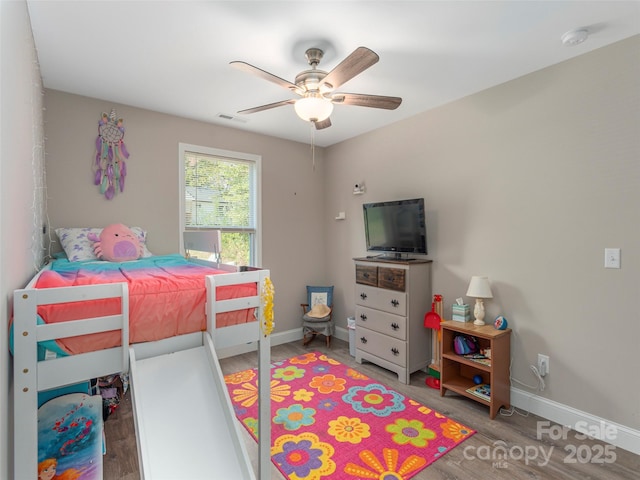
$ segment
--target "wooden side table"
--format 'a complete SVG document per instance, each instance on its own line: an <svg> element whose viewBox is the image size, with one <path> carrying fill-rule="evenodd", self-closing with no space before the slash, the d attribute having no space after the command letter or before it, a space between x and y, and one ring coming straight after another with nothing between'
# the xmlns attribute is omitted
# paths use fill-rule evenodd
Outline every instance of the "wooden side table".
<svg viewBox="0 0 640 480"><path fill-rule="evenodd" d="M485 405L489 406L490 419L494 419L501 407L510 408L510 339L511 329L497 330L492 325L476 326L470 322L445 321L441 323L442 334L441 377L440 395L445 396L446 391L450 390ZM481 349L489 348L491 352L491 358L487 360L471 359L455 353L454 346L454 337L459 334L472 335L477 339ZM480 374L483 383L489 385L491 391L490 400L485 400L467 390L475 385L473 377Z"/></svg>

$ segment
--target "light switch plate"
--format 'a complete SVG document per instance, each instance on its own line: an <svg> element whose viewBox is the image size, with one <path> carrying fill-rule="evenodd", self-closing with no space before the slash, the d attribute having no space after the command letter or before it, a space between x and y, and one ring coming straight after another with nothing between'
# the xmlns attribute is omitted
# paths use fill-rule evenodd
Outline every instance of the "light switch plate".
<svg viewBox="0 0 640 480"><path fill-rule="evenodd" d="M612 268L617 269L621 268L620 261L620 248L605 248L605 268Z"/></svg>

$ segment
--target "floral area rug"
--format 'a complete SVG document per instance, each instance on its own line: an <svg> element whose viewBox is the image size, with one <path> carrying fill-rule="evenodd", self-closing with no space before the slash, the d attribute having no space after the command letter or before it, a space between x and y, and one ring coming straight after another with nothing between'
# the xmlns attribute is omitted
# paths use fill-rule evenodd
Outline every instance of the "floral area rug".
<svg viewBox="0 0 640 480"><path fill-rule="evenodd" d="M275 363L271 366L272 460L285 477L292 480L307 479L355 480L360 479L398 480L409 479L476 432L401 394L347 366L317 351ZM224 376L238 418L257 441L257 369L252 369Z"/></svg>

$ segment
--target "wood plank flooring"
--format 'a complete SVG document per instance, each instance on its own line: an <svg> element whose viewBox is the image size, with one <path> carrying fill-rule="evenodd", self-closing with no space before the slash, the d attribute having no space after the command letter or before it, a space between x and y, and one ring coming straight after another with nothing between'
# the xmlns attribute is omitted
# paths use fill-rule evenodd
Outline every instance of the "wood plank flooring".
<svg viewBox="0 0 640 480"><path fill-rule="evenodd" d="M305 348L298 342L272 347L272 361L278 361L311 351L320 351L357 370L455 420L477 430L476 434L413 477L417 480L490 479L520 480L553 479L585 480L594 479L621 480L637 480L640 476L640 456L596 440L580 440L572 430L568 432L565 439L556 439L547 434L538 435L537 422L545 420L534 415L524 416L520 414L498 415L494 421L489 419L488 407L450 393L441 398L438 391L425 386L426 373L417 372L412 375L410 386L399 383L395 374L369 363L357 364L349 354L348 343L334 339L331 348L327 349L324 341L317 339ZM104 480L139 480L136 439L130 399L127 393L118 409L106 422L107 453L104 459ZM226 374L257 367L257 358L255 352L221 360L222 371ZM246 441L256 469L257 445L246 433ZM180 415L180 405L169 405L166 415ZM280 480L284 478L273 466L272 479ZM167 442L179 442L180 439L167 438ZM211 479L215 479L215 466L213 466Z"/></svg>

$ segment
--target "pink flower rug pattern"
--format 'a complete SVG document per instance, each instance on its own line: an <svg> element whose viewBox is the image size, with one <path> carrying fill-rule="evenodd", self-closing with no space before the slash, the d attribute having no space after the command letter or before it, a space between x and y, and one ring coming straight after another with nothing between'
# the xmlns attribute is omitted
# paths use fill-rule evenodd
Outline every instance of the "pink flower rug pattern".
<svg viewBox="0 0 640 480"><path fill-rule="evenodd" d="M347 366L317 351L271 364L272 461L285 477L292 480L309 479L355 480L359 479L402 480L410 478L475 433L475 431L401 394ZM238 418L253 437L257 439L257 369L251 369L224 376Z"/></svg>

